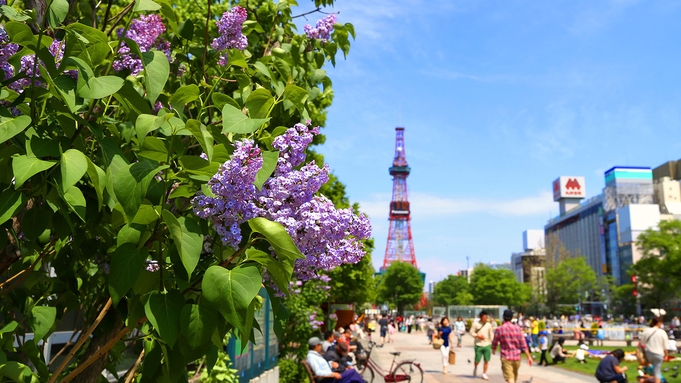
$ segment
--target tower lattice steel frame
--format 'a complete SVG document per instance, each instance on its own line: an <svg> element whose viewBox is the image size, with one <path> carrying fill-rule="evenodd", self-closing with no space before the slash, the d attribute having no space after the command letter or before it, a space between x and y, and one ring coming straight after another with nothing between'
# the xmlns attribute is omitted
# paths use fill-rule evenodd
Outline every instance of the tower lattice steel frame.
<svg viewBox="0 0 681 383"><path fill-rule="evenodd" d="M390 203L390 209L389 220L390 224L384 260L383 269L387 268L392 262L407 262L418 268L413 244L410 220L410 206L408 198L407 178L411 170L407 163L406 157L403 127L396 127L396 134L395 155L393 165L389 169L390 175L393 175L393 186L392 199Z"/></svg>

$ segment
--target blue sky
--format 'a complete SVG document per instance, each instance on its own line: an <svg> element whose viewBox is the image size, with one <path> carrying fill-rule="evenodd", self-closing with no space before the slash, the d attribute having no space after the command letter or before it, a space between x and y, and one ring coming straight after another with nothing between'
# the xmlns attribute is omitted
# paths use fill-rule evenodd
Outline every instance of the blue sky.
<svg viewBox="0 0 681 383"><path fill-rule="evenodd" d="M372 221L376 243L374 262L378 268L382 261L387 237L388 211L392 182L387 170L393 159L395 126L406 127L406 153L412 172L408 180L412 210L412 227L417 259L428 280L438 280L465 267L467 255L474 262L509 262L511 253L521 250L524 229L542 229L547 220L558 213L558 205L552 201L551 182L560 175L585 175L588 197L600 193L604 185L603 172L614 165L653 166L681 157L679 129L681 122L681 1L565 1L337 0L338 21L354 23L358 35L348 58L329 71L336 97L327 117L327 142L320 149L333 170L346 185L350 200L359 202ZM307 18L312 24L319 15Z"/></svg>

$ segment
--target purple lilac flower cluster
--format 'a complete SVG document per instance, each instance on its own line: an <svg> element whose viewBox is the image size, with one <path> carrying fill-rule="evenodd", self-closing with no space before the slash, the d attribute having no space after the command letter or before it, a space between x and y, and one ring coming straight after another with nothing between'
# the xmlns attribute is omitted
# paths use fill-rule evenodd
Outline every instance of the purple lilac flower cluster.
<svg viewBox="0 0 681 383"><path fill-rule="evenodd" d="M255 204L257 188L253 185L257 173L262 166L263 161L260 149L255 146L253 140L243 140L235 143L236 147L231 159L223 164L209 182L209 186L216 197L199 195L192 200L194 209L198 217L211 220L223 243L237 249L242 239L239 224L257 216L258 209Z"/></svg>
<svg viewBox="0 0 681 383"><path fill-rule="evenodd" d="M198 195L193 200L194 211L201 218L210 219L224 244L237 248L241 239L240 224L253 217L263 217L283 225L305 257L296 261L295 269L296 277L302 281L317 278L319 270L330 270L342 264L358 262L365 254L361 240L371 236L371 226L367 216L354 214L351 209L337 209L328 198L316 194L324 183L328 182L329 166L319 167L313 161L295 169L305 161L304 151L318 132L318 128L309 129L309 121L305 124L298 124L274 140L273 146L281 151L278 164L272 177L265 182L261 190L257 190L253 184L256 174L263 164L260 150L249 140L238 142L232 158L221 166L219 171L208 183L216 197Z"/></svg>
<svg viewBox="0 0 681 383"><path fill-rule="evenodd" d="M0 27L0 68L4 73L4 79L7 80L15 75L15 71L13 66L8 63L10 57L17 53L20 49L19 45L10 42L10 40L4 28ZM31 85L32 78L39 76L34 72L35 64L35 55L26 55L20 58L20 66L19 73L27 75L9 84L8 88L18 92L22 92L22 89ZM48 49L55 59L55 62L58 66L63 58L64 50L64 41L54 40ZM75 78L78 71L72 70L64 72L68 75ZM40 81L35 80L35 85L40 86L45 85ZM42 61L37 64L41 65Z"/></svg>
<svg viewBox="0 0 681 383"><path fill-rule="evenodd" d="M304 25L304 31L307 37L311 39L319 39L323 42L326 42L331 39L331 33L333 30L333 25L337 22L337 18L335 14L331 14L317 21L315 27L308 24Z"/></svg>
<svg viewBox="0 0 681 383"><path fill-rule="evenodd" d="M160 16L155 14L142 15L138 18L132 20L130 27L124 36L134 41L138 44L141 52L146 52L152 49L156 49L165 53L169 61L171 60L170 44L171 43L160 37L166 30L164 25ZM122 43L119 52L119 57L113 62L113 67L116 71L129 70L132 75L136 75L143 70L142 60L135 54L131 53L129 47ZM122 37L123 29L121 28L117 31L119 40Z"/></svg>
<svg viewBox="0 0 681 383"><path fill-rule="evenodd" d="M320 328L324 323L323 321L319 320L317 320L317 314L318 313L314 312L308 317L311 326L313 330L316 330Z"/></svg>
<svg viewBox="0 0 681 383"><path fill-rule="evenodd" d="M240 6L235 6L229 11L225 12L217 23L218 29L220 36L212 41L211 48L221 51L229 49L245 50L248 45L248 41L246 37L242 32L243 23L247 20L247 10ZM225 53L221 53L218 63L224 66L228 65L228 55Z"/></svg>

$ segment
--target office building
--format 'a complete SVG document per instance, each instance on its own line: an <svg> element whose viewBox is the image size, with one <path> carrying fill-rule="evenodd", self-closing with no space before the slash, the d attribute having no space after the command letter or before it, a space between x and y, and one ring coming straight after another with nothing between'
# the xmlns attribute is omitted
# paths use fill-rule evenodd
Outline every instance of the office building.
<svg viewBox="0 0 681 383"><path fill-rule="evenodd" d="M607 275L612 276L617 284L627 283L629 279L629 269L642 255L635 245L639 235L647 229L656 227L661 219L665 218L661 213L681 211L681 188L670 179L664 177L674 169L660 170L661 179L654 183L653 171L649 168L641 167L613 167L604 173L605 187L602 193L583 202L578 199L586 197L582 177L561 177L553 183L554 199L560 203L560 216L549 221L545 228L547 238L554 236L574 256L582 256L600 278ZM557 248L551 247L549 257L556 257Z"/></svg>

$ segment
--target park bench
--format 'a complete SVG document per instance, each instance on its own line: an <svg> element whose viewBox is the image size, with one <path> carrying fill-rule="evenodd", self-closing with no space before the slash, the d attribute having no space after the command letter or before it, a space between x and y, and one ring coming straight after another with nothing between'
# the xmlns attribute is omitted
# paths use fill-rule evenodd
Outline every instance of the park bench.
<svg viewBox="0 0 681 383"><path fill-rule="evenodd" d="M330 383L335 381L335 379L334 378L326 377L322 377L314 375L314 374L308 363L304 360L301 361L301 362L307 372L310 383Z"/></svg>

